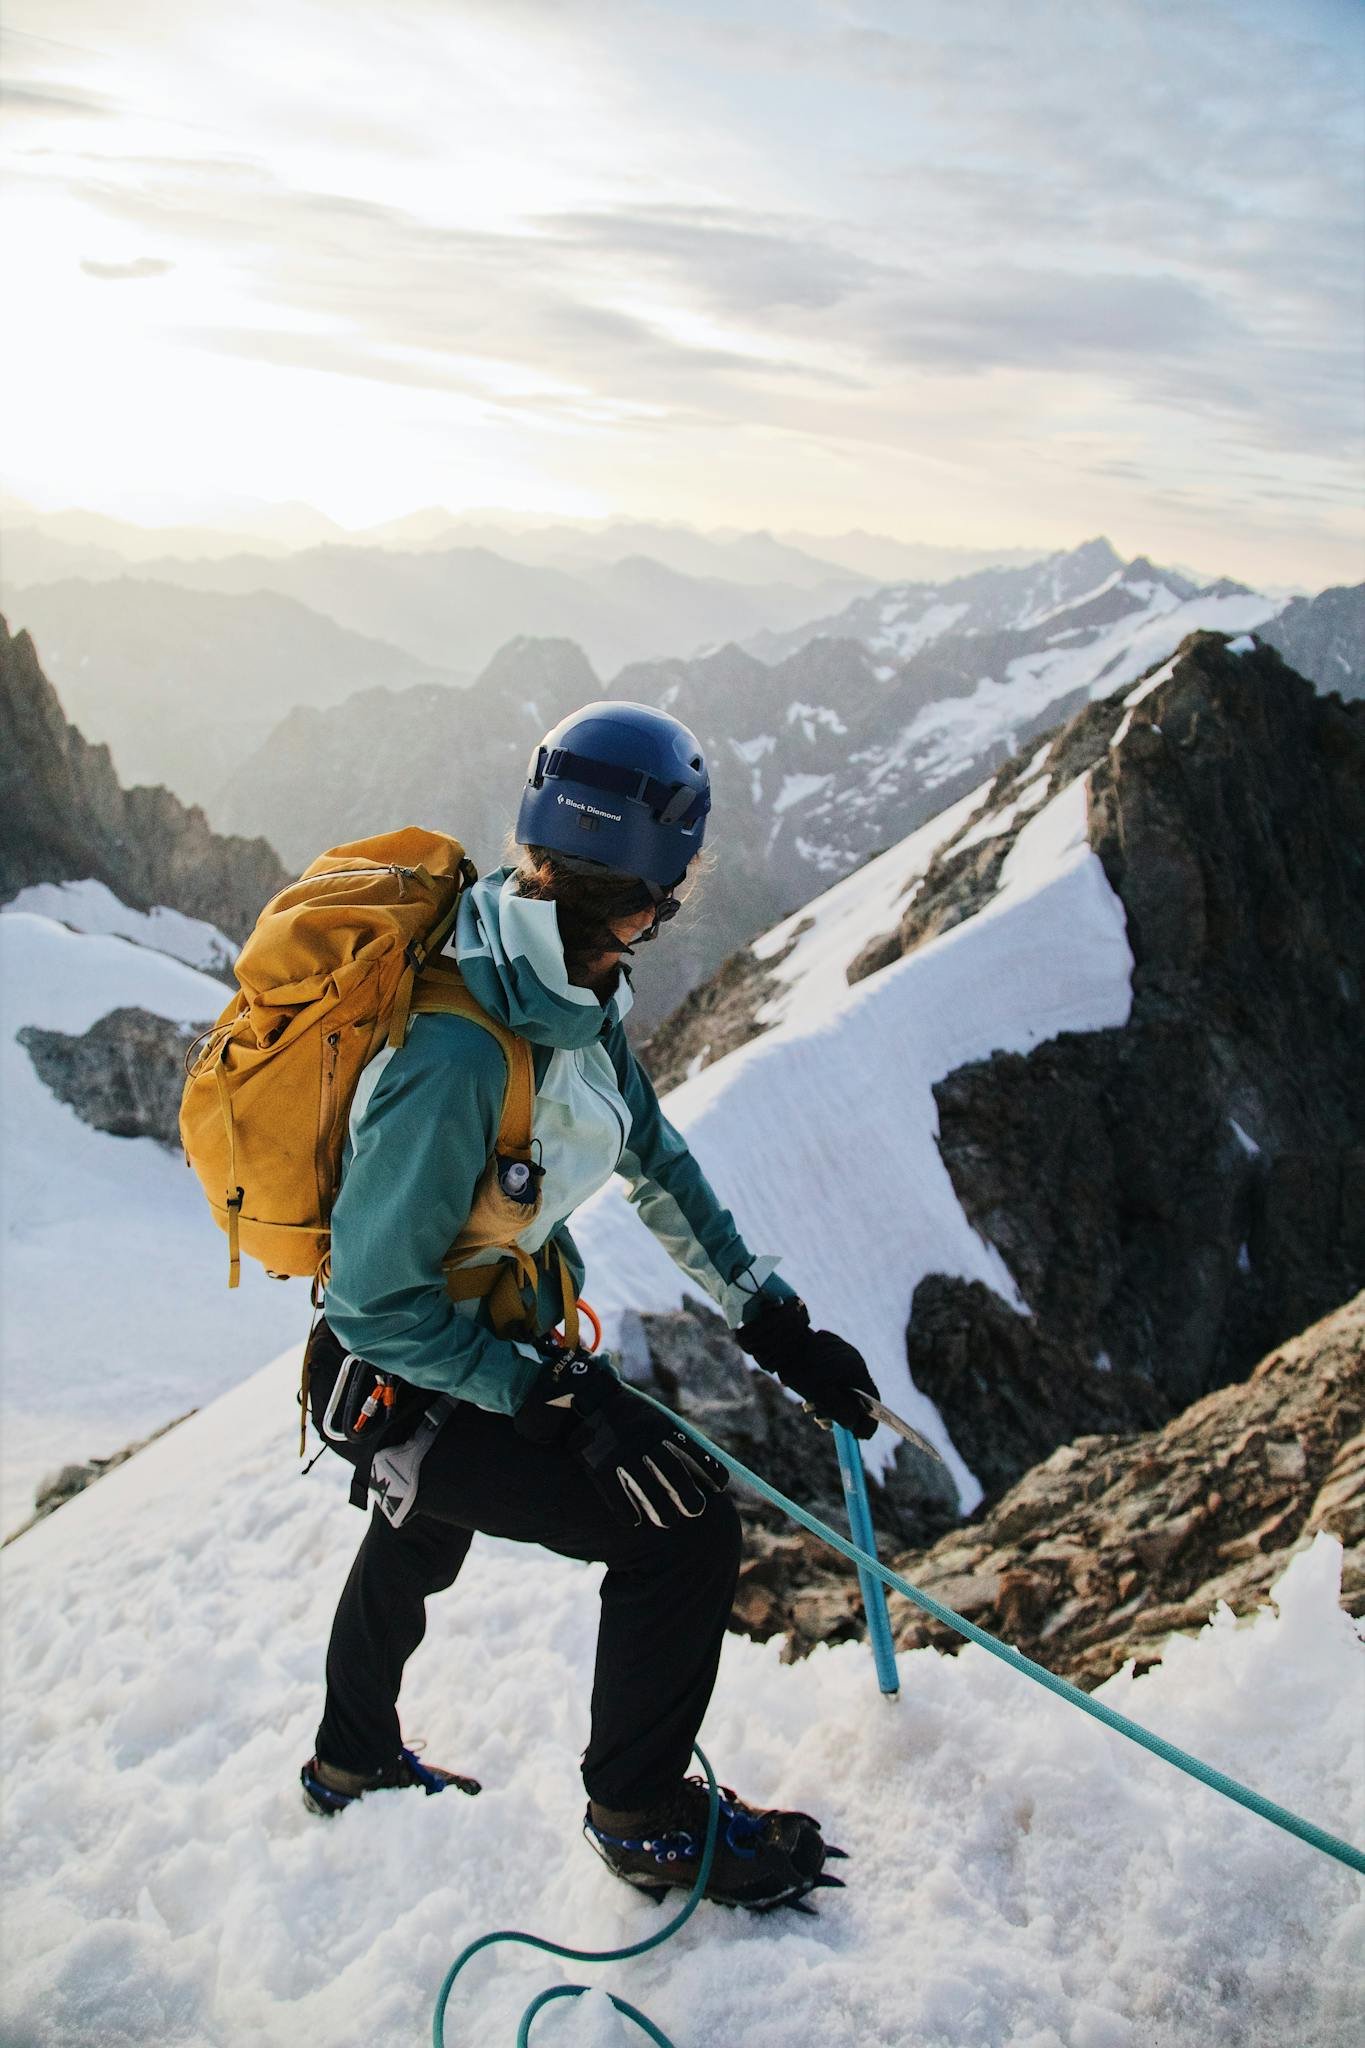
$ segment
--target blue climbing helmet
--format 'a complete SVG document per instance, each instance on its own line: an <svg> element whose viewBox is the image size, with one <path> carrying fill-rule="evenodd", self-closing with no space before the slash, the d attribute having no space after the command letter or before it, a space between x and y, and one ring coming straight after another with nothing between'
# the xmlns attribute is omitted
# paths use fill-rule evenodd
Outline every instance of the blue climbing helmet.
<svg viewBox="0 0 1365 2048"><path fill-rule="evenodd" d="M639 878L665 891L680 883L694 854L701 848L711 801L709 776L700 744L689 728L663 711L638 703L603 701L584 706L549 730L532 754L516 827L517 842L550 849L584 872L602 871Z"/></svg>

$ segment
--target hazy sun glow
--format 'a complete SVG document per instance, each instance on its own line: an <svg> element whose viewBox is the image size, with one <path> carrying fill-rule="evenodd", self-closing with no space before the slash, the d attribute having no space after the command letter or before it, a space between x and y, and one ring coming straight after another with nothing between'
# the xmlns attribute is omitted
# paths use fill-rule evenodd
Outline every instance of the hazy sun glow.
<svg viewBox="0 0 1365 2048"><path fill-rule="evenodd" d="M635 0L566 9L547 0L400 0L380 11L354 0L105 5L102 0L10 0L4 27L4 265L20 315L2 323L6 482L25 496L168 519L234 496L304 500L361 525L422 504L687 518L704 525L866 526L949 543L1065 544L1102 528L1155 552L1246 575L1323 582L1361 574L1361 41L1335 1L1214 0L1202 11L1100 0L1075 34L1065 13L981 0L968 35L928 0L694 5Z"/></svg>

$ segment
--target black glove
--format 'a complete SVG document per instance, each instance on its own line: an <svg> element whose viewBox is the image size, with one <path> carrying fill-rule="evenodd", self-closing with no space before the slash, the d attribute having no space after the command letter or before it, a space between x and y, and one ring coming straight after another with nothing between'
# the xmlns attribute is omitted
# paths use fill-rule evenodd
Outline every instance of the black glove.
<svg viewBox="0 0 1365 2048"><path fill-rule="evenodd" d="M879 1392L861 1355L851 1344L832 1332L812 1329L806 1304L795 1297L768 1306L734 1333L738 1344L763 1368L772 1373L810 1405L818 1419L839 1424L861 1439L870 1439L876 1432L877 1422L859 1396L859 1389L877 1400Z"/></svg>
<svg viewBox="0 0 1365 2048"><path fill-rule="evenodd" d="M551 1354L514 1421L519 1432L538 1442L559 1441L583 1461L594 1484L615 1518L634 1527L647 1520L662 1529L703 1514L708 1492L719 1493L728 1485L728 1472L679 1427L631 1391L605 1362L580 1351L560 1350Z"/></svg>

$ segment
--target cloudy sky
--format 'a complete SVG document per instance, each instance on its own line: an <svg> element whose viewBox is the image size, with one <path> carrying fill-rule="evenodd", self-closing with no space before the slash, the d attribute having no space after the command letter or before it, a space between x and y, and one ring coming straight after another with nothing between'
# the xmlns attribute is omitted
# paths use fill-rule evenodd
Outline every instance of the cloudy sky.
<svg viewBox="0 0 1365 2048"><path fill-rule="evenodd" d="M624 512L723 525L875 530L960 545L1064 545L1105 530L1119 546L1242 576L1317 584L1365 575L1360 475L1365 446L1365 7L1357 0L654 0L6 0L0 49L7 314L2 329L7 487L48 506L79 504L150 520L218 516L236 499L304 500L355 526L430 504L586 515Z"/></svg>

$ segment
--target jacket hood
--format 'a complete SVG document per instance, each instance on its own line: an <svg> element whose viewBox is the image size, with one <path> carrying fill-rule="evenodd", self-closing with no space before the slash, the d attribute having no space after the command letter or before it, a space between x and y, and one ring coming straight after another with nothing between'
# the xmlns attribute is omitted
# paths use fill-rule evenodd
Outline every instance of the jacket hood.
<svg viewBox="0 0 1365 2048"><path fill-rule="evenodd" d="M615 994L604 1006L590 990L569 983L554 903L517 895L514 868L505 865L482 878L461 899L453 940L448 943L472 995L490 1015L532 1043L563 1049L586 1048L599 1038L605 1026L622 1020L633 1004L633 993L623 964Z"/></svg>

